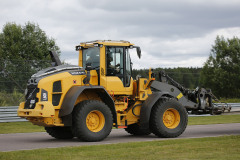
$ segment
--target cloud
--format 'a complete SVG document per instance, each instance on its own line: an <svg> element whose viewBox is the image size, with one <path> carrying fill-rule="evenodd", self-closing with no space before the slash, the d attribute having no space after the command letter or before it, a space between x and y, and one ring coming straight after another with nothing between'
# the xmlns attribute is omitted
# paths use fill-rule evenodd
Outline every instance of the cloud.
<svg viewBox="0 0 240 160"><path fill-rule="evenodd" d="M137 45L141 46L143 53L142 59L138 59L136 54L132 53L132 60L135 68L162 67L188 67L192 66L197 67L201 67L208 57L211 48L217 35L223 35L230 38L234 36L239 36L240 30L240 11L239 9L240 1L236 0L221 1L217 0L213 0L209 1L205 0L184 0L180 1L174 0L151 0L147 1L139 0L128 0L116 1L104 0L100 1L92 0L70 0L66 1L62 0L36 0L32 1L24 0L2 0L0 8L0 30L7 21L23 24L29 21L37 23L49 36L55 39L62 52L61 58L70 63L77 64L78 57L74 47L82 41L101 39L105 39L128 40Z"/></svg>

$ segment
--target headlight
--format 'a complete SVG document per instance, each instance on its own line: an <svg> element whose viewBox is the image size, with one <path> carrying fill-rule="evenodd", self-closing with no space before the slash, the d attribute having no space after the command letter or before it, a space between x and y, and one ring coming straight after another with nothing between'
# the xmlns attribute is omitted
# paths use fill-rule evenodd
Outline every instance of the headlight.
<svg viewBox="0 0 240 160"><path fill-rule="evenodd" d="M35 99L32 99L30 102L30 104L35 104L36 100L35 102Z"/></svg>

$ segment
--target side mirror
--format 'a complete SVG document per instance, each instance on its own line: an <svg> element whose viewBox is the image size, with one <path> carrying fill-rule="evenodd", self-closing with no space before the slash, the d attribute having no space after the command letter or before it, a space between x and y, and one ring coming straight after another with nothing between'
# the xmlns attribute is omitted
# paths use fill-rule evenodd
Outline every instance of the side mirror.
<svg viewBox="0 0 240 160"><path fill-rule="evenodd" d="M138 47L135 49L137 50L137 54L140 60L141 56L141 49L142 48Z"/></svg>
<svg viewBox="0 0 240 160"><path fill-rule="evenodd" d="M141 56L141 48L138 46L133 46L133 48L136 48L137 54L140 60Z"/></svg>
<svg viewBox="0 0 240 160"><path fill-rule="evenodd" d="M85 69L87 72L87 74L83 81L84 84L89 84L91 76L90 73L91 69L92 71L91 63L86 63L86 68Z"/></svg>

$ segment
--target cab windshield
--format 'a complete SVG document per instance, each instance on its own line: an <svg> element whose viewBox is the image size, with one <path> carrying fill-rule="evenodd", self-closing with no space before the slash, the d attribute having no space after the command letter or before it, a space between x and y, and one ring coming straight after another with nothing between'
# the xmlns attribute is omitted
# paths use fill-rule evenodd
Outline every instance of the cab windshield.
<svg viewBox="0 0 240 160"><path fill-rule="evenodd" d="M99 47L94 47L90 48L87 48L83 49L82 53L83 59L82 58L83 62L83 68L86 68L86 64L87 64L91 63L91 67L94 69L98 68L100 65L100 51Z"/></svg>

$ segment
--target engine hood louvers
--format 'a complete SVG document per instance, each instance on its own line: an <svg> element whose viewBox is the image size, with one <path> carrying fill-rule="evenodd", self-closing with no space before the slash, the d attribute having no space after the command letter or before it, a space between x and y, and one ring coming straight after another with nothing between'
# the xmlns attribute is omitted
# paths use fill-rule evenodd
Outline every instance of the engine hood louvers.
<svg viewBox="0 0 240 160"><path fill-rule="evenodd" d="M81 71L80 70L84 71L82 67L77 66L73 65L61 65L59 66L46 68L46 69L40 71L33 75L32 76L31 78L37 78L48 75L64 71L69 70L77 70Z"/></svg>

